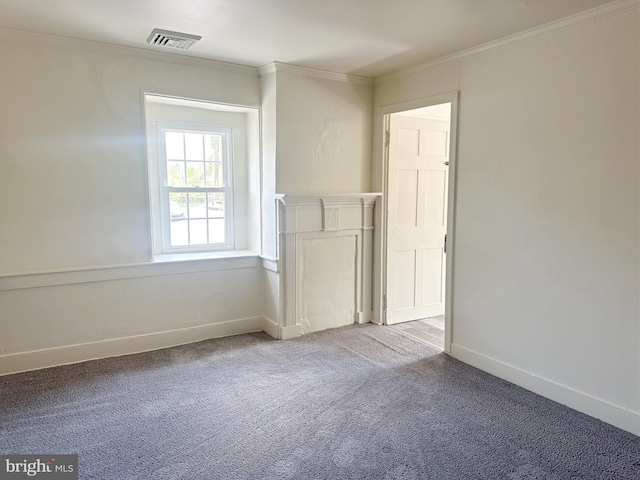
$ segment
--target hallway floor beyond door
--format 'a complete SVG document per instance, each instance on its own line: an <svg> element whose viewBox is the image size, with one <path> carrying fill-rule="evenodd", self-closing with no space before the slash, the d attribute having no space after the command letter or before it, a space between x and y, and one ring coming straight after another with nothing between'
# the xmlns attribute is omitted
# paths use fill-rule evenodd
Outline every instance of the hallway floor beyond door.
<svg viewBox="0 0 640 480"><path fill-rule="evenodd" d="M401 332L441 350L444 350L444 315L434 317L405 322L392 325L389 327Z"/></svg>

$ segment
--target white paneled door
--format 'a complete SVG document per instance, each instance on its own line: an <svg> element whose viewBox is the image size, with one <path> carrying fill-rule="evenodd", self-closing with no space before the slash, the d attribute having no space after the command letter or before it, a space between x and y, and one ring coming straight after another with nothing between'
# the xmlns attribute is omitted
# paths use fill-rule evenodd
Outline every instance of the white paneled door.
<svg viewBox="0 0 640 480"><path fill-rule="evenodd" d="M445 237L446 231L449 146L449 122L392 114L390 118L388 165L387 274L387 324L426 318L444 314L445 288Z"/></svg>

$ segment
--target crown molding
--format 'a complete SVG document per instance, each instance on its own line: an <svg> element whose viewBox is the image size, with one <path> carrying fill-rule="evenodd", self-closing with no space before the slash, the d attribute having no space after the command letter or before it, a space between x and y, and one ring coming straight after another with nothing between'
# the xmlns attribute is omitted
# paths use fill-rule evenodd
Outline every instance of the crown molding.
<svg viewBox="0 0 640 480"><path fill-rule="evenodd" d="M273 62L262 66L258 68L259 75L262 77L276 72L276 62Z"/></svg>
<svg viewBox="0 0 640 480"><path fill-rule="evenodd" d="M375 81L371 78L329 71L279 62L272 62L263 66L258 69L260 77L277 72L282 72L299 75L318 78L368 86L373 86Z"/></svg>
<svg viewBox="0 0 640 480"><path fill-rule="evenodd" d="M0 38L17 40L26 42L31 41L39 42L66 48L77 48L104 53L134 57L147 60L158 61L194 67L220 70L229 72L259 77L258 69L254 67L190 56L126 46L75 38L0 27Z"/></svg>
<svg viewBox="0 0 640 480"><path fill-rule="evenodd" d="M638 8L640 4L640 0L617 0L610 3L554 21L508 36L448 55L414 65L376 78L375 85L431 68L461 61L467 58L473 57L535 38L544 36L590 23L614 15Z"/></svg>

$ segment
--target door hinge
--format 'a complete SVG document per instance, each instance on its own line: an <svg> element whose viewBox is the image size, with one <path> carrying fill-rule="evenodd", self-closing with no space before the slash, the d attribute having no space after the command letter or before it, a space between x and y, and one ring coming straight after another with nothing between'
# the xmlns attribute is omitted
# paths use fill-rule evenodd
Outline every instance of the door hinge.
<svg viewBox="0 0 640 480"><path fill-rule="evenodd" d="M445 234L444 237L444 252L446 255L447 251L447 234Z"/></svg>
<svg viewBox="0 0 640 480"><path fill-rule="evenodd" d="M390 139L390 131L388 130L386 130L385 135L384 144L385 148L389 147Z"/></svg>
<svg viewBox="0 0 640 480"><path fill-rule="evenodd" d="M387 294L383 295L383 310L387 310L387 295L385 295Z"/></svg>

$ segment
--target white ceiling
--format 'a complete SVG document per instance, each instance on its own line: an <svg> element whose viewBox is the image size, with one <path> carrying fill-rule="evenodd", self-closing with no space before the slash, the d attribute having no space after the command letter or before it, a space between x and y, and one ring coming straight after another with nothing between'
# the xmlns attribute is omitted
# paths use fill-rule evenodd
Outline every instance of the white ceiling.
<svg viewBox="0 0 640 480"><path fill-rule="evenodd" d="M45 33L135 47L173 51L147 45L145 41L154 27L199 35L204 38L190 50L179 54L254 66L260 66L276 61L337 72L373 77L462 50L611 2L611 0L0 0L0 27Z"/></svg>

